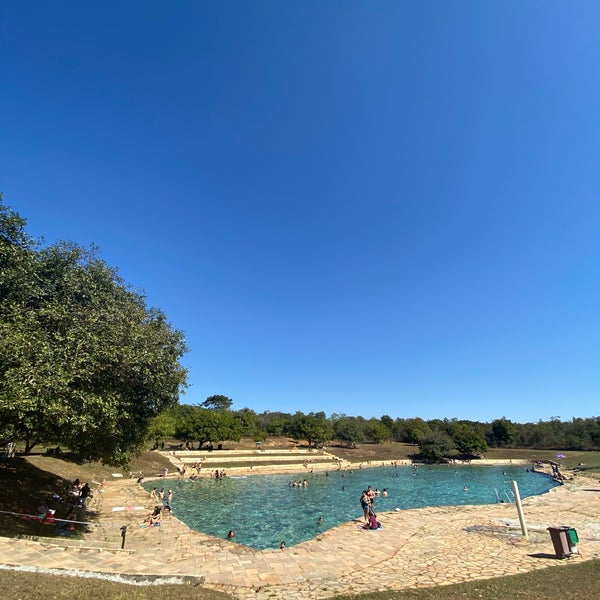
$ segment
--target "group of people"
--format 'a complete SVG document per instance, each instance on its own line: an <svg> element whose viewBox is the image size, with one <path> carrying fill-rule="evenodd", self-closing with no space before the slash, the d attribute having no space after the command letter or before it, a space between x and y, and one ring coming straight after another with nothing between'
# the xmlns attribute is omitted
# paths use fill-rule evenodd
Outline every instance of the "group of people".
<svg viewBox="0 0 600 600"><path fill-rule="evenodd" d="M159 491L155 486L150 493L150 499L154 502L160 502L160 504L156 504L152 512L145 517L141 525L142 527L153 526L160 526L163 516L167 516L171 514L171 503L173 499L173 493L170 488L165 494L165 490L162 486Z"/></svg>
<svg viewBox="0 0 600 600"><path fill-rule="evenodd" d="M77 478L73 483L70 490L70 497L77 499L76 502L79 505L85 507L88 501L93 497L91 492L91 488L87 482L83 483Z"/></svg>
<svg viewBox="0 0 600 600"><path fill-rule="evenodd" d="M289 487L299 488L303 488L308 487L308 483L306 479L301 480L303 481L290 480L288 484Z"/></svg>
<svg viewBox="0 0 600 600"><path fill-rule="evenodd" d="M75 529L75 524L82 522L80 518L87 505L88 500L92 498L91 488L87 482L81 482L80 479L76 479L59 493L54 493L52 497L53 501L58 505L58 509L50 508L46 499L42 498L34 511L28 511L24 512L25 518L33 519L44 524L52 524L56 526L56 535L69 536ZM57 512L61 515L59 518Z"/></svg>
<svg viewBox="0 0 600 600"><path fill-rule="evenodd" d="M170 488L166 494L163 486L158 491L155 486L150 493L150 499L155 501L159 501L170 505L172 501L173 497L173 493Z"/></svg>
<svg viewBox="0 0 600 600"><path fill-rule="evenodd" d="M387 490L384 488L383 492L379 493L379 490L373 490L370 484L367 489L362 492L360 499L360 503L364 513L365 525L363 525L363 529L377 530L377 529L381 528L381 523L377 520L377 516L374 510L374 498L379 495L383 495L387 496Z"/></svg>

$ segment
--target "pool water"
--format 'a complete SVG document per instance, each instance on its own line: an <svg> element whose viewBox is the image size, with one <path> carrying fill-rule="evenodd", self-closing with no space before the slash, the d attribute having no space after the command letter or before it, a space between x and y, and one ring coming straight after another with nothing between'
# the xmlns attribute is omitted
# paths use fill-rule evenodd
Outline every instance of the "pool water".
<svg viewBox="0 0 600 600"><path fill-rule="evenodd" d="M383 467L324 473L300 473L281 475L255 475L244 478L227 477L220 480L211 479L183 480L173 484L172 513L194 530L225 539L230 529L235 532L235 542L257 549L278 548L284 539L287 547L306 541L339 524L362 517L363 513L359 502L362 490L371 485L373 489L387 489L388 497L375 497L375 512L381 512L430 506L488 504L500 501L514 502L511 481L517 481L521 498L544 493L557 484L548 475L527 471L526 467L503 467L424 465L414 469L410 467ZM305 479L309 484L305 487L291 487L288 483ZM144 486L149 492L157 482L148 482Z"/></svg>

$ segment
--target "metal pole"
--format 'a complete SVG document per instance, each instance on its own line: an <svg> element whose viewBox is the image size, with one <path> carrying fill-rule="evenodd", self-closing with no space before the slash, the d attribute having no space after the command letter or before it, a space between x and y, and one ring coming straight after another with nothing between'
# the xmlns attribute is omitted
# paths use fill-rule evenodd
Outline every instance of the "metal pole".
<svg viewBox="0 0 600 600"><path fill-rule="evenodd" d="M512 482L512 486L518 513L520 523L523 536L528 539L528 533L526 525L522 506L519 492L517 482L513 480Z"/></svg>
<svg viewBox="0 0 600 600"><path fill-rule="evenodd" d="M122 538L121 549L124 549L127 530L127 526L125 525L120 528Z"/></svg>

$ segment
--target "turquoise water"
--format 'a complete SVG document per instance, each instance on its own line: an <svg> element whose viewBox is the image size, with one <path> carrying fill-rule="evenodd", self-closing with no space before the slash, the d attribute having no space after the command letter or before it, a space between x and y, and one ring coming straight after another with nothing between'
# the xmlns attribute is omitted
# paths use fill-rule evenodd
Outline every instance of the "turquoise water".
<svg viewBox="0 0 600 600"><path fill-rule="evenodd" d="M203 479L173 483L172 513L192 528L216 537L226 538L229 529L235 532L235 542L257 549L277 548L284 539L288 547L300 543L342 523L363 517L359 500L362 490L371 485L374 490L387 488L388 496L375 498L375 512L380 513L398 508L405 509L429 506L483 504L513 501L511 481L517 481L521 498L544 493L557 484L547 475L527 471L525 467L419 466L415 472L411 467L381 467L342 472L320 473L302 473L283 475L255 475L245 478ZM308 487L289 487L289 481L300 481L306 477ZM144 486L149 492L157 482L148 482ZM385 514L379 517L385 527ZM318 523L319 516L323 518L323 524Z"/></svg>

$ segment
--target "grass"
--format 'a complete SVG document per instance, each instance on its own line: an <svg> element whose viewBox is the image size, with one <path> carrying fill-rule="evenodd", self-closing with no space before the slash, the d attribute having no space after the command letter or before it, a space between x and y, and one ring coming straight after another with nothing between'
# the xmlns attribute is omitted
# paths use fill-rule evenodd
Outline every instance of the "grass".
<svg viewBox="0 0 600 600"><path fill-rule="evenodd" d="M600 598L597 583L600 579L600 560L582 562L572 562L567 565L547 568L525 574L417 590L386 591L357 595L336 596L336 600L496 600L503 598L522 600L592 600ZM231 596L198 586L184 585L137 586L94 579L85 579L66 576L2 570L0 574L3 600L69 600L80 597L93 597L108 600L154 600L157 596L164 600L231 600Z"/></svg>
<svg viewBox="0 0 600 600"><path fill-rule="evenodd" d="M336 600L494 600L504 597L520 600L588 600L600 597L596 590L600 575L600 560L584 561L574 559L570 562L520 575L417 590L387 591L351 596L338 596ZM0 570L0 585L3 591L3 600L26 600L69 599L91 595L109 600L151 600L158 595L164 600L230 600L231 596L197 586L185 585L136 586L108 581L37 573ZM111 477L118 470L96 463L80 463L71 456L56 458L41 453L26 458L20 457L0 463L0 482L3 492L0 496L0 510L18 512L25 509L34 510L42 497L51 498L54 493L61 493L76 477L83 481L98 482ZM362 444L356 449L331 447L327 450L342 458L353 462L384 461L407 458L414 453L415 446L391 443L375 445ZM540 451L501 449L489 449L485 458L506 458L534 460L556 460L557 451ZM596 474L600 466L600 452L564 452L568 458L559 460L567 468L573 468L584 462L584 469ZM154 475L170 464L163 456L154 452L145 452L130 468L135 473L141 470L145 475ZM1 519L2 533L37 535L40 528L39 524L10 517ZM271 440L270 447L291 447L288 440ZM254 448L254 443L248 440L230 446L238 448Z"/></svg>

